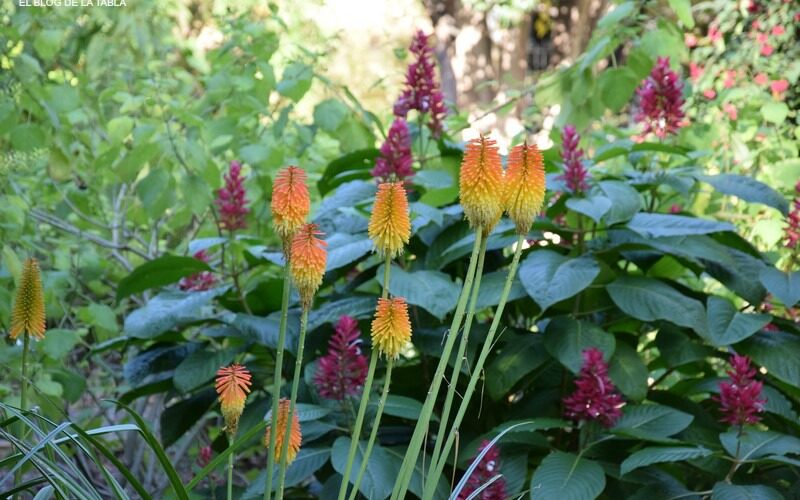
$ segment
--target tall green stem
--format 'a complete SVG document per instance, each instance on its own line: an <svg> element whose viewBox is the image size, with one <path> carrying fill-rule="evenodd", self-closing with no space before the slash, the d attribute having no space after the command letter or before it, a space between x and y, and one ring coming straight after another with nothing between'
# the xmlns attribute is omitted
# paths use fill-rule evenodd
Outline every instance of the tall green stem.
<svg viewBox="0 0 800 500"><path fill-rule="evenodd" d="M436 439L429 469L428 476L430 477L438 460L443 442L447 432L447 427L452 404L461 370L462 363L464 359L469 336L475 312L483 270L488 237L482 241L476 269L474 283L468 308L458 352L454 364L443 409L440 418L440 429Z"/></svg>
<svg viewBox="0 0 800 500"><path fill-rule="evenodd" d="M347 489L352 471L352 467L359 441L368 404L379 354L373 347L370 358L370 363L366 379L364 385L356 419L353 429L350 447L348 453L348 458L338 496L338 500L344 500L347 494ZM387 255L384 264L384 269L382 298L388 298L391 263L391 257ZM386 384L388 384L388 375L387 380ZM376 424L373 428L377 428Z"/></svg>
<svg viewBox="0 0 800 500"><path fill-rule="evenodd" d="M493 344L495 335L500 324L503 313L518 267L525 235L520 234L517 239L515 252L510 266L505 284L487 336L470 378L469 382L451 429L435 469L424 489L423 500L431 499L435 490L436 480L441 474L445 464L445 460L452 447L460 425L468 407L484 365Z"/></svg>
<svg viewBox="0 0 800 500"><path fill-rule="evenodd" d="M233 485L233 479L234 457L234 453L230 453L228 457L228 466L227 489L227 500L233 500L233 495L232 491ZM231 443L233 442L231 439Z"/></svg>
<svg viewBox="0 0 800 500"><path fill-rule="evenodd" d="M395 483L391 499L393 500L404 499L426 434L441 384L464 313L473 283L478 256L482 243L482 228L476 228L476 234L468 269L459 299L440 359L418 421L416 425L397 479Z"/></svg>
<svg viewBox="0 0 800 500"><path fill-rule="evenodd" d="M374 444L385 404L389 391L394 359L389 358L383 387L377 410L372 426L366 449L361 459L361 465L352 490L348 500L354 500L357 495L359 487L365 473L370 455Z"/></svg>
<svg viewBox="0 0 800 500"><path fill-rule="evenodd" d="M23 333L23 347L21 365L20 409L23 413L27 408L28 371L28 353L30 346L30 336L27 331ZM20 419L19 426L19 439L21 443L26 438L26 428L23 422ZM17 470L15 477L15 484L20 484L22 477L22 468Z"/></svg>
<svg viewBox="0 0 800 500"><path fill-rule="evenodd" d="M272 491L272 479L274 472L274 452L276 444L276 435L278 411L282 376L282 367L288 318L288 307L291 284L290 265L290 259L289 252L284 252L285 257L281 312L276 358L275 362L274 383L272 390L272 408L270 430L271 428L267 460L264 497L265 500L270 500Z"/></svg>
<svg viewBox="0 0 800 500"><path fill-rule="evenodd" d="M280 457L279 494L278 498L282 499L284 495L285 478L288 459L288 450L299 384L300 375L302 371L302 365L305 339L307 327L309 309L304 307L302 312L295 367L292 384L289 409L287 417L287 423L283 438Z"/></svg>

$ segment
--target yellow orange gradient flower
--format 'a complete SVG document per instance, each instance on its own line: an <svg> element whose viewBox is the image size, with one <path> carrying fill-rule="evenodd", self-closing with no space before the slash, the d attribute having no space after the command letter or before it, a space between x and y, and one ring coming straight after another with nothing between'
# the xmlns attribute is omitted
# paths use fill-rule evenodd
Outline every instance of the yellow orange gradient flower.
<svg viewBox="0 0 800 500"><path fill-rule="evenodd" d="M498 222L503 212L502 198L503 184L503 172L500 155L495 141L481 135L480 137L469 141L466 146L460 172L460 201L466 217L473 228L479 227L483 229L484 234L488 234Z"/></svg>
<svg viewBox="0 0 800 500"><path fill-rule="evenodd" d="M408 244L411 228L407 195L402 182L394 182L392 183L383 183L379 185L368 227L368 233L378 251L382 254L391 257L396 257L402 253L404 244Z"/></svg>
<svg viewBox="0 0 800 500"><path fill-rule="evenodd" d="M301 299L301 305L306 309L310 308L314 295L321 284L325 273L327 259L326 242L318 238L321 234L316 224L305 224L298 229L292 240L290 253L291 257L291 273Z"/></svg>
<svg viewBox="0 0 800 500"><path fill-rule="evenodd" d="M528 232L536 216L542 208L545 192L545 175L543 157L536 145L530 145L526 143L512 148L509 154L504 182L503 203L506 212L516 225L517 232L523 234Z"/></svg>
<svg viewBox="0 0 800 500"><path fill-rule="evenodd" d="M39 266L37 260L29 257L24 263L11 317L11 327L9 333L10 339L15 339L21 334L31 335L38 339L44 339L46 327L44 296Z"/></svg>
<svg viewBox="0 0 800 500"><path fill-rule="evenodd" d="M288 399L282 398L279 403L277 422L277 431L274 454L274 459L275 463L280 463L281 454L283 447L284 436L286 435L290 402ZM302 442L302 433L296 408L292 416L292 420L287 451L287 464L291 464L299 452ZM271 426L267 426L264 440L264 444L268 449L270 441Z"/></svg>
<svg viewBox="0 0 800 500"><path fill-rule="evenodd" d="M216 384L216 389L221 406L221 411L226 425L225 429L229 436L233 436L237 433L239 419L243 411L247 394L249 393L251 384L251 374L244 366L235 363L230 366L221 368L217 371Z"/></svg>
<svg viewBox="0 0 800 500"><path fill-rule="evenodd" d="M379 298L372 324L371 334L372 344L379 352L387 357L396 359L402 349L410 340L412 335L407 304L404 298L396 297L388 299Z"/></svg>
<svg viewBox="0 0 800 500"><path fill-rule="evenodd" d="M303 225L310 210L310 198L306 182L306 173L301 168L294 166L287 166L277 174L273 186L271 206L274 230L287 245L293 234Z"/></svg>

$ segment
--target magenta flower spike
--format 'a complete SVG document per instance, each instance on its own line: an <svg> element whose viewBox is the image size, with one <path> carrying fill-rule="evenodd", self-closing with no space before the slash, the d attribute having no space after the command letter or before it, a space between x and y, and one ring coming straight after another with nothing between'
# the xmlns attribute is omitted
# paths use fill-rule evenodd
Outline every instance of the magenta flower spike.
<svg viewBox="0 0 800 500"><path fill-rule="evenodd" d="M634 117L637 122L644 125L642 136L652 132L659 138L663 138L671 134L676 134L679 128L685 125L683 121L684 115L682 108L684 102L682 94L683 90L683 83L678 74L670 69L669 58L660 57L649 75L642 83L636 91L639 100L638 109Z"/></svg>
<svg viewBox="0 0 800 500"><path fill-rule="evenodd" d="M760 421L759 413L763 413L766 400L761 395L763 386L762 382L754 380L756 369L751 367L749 357L732 354L730 361L732 369L727 372L730 379L719 383L720 394L711 398L719 403L722 416L721 421L731 425L740 426L747 424L754 424Z"/></svg>
<svg viewBox="0 0 800 500"><path fill-rule="evenodd" d="M499 450L496 446L492 446L477 465L458 496L458 500L465 500L474 492L494 478L499 473L500 459ZM484 500L504 500L506 497L506 480L502 477L493 482L486 488L478 494L477 499ZM489 445L490 441L484 439L475 456L470 463Z"/></svg>
<svg viewBox="0 0 800 500"><path fill-rule="evenodd" d="M246 197L246 192L243 184L244 180L241 174L241 164L236 161L231 161L228 173L224 177L225 181L225 185L217 191L217 198L215 202L220 212L220 218L219 222L221 229L231 231L246 228L245 216L250 212L246 205L248 201Z"/></svg>
<svg viewBox="0 0 800 500"><path fill-rule="evenodd" d="M435 138L439 136L442 130L442 121L447 112L442 93L436 80L433 51L429 43L429 36L419 29L415 35L409 48L410 52L417 58L410 64L407 70L404 89L394 106L394 115L399 118L407 118L408 112L412 109L429 115L428 126Z"/></svg>
<svg viewBox="0 0 800 500"><path fill-rule="evenodd" d="M330 340L328 353L319 360L317 371L314 378L314 382L320 395L327 399L340 401L349 396L355 396L359 394L364 384L368 369L366 357L362 353L360 347L360 333L357 322L354 318L345 315L341 317L336 326L334 334Z"/></svg>
<svg viewBox="0 0 800 500"><path fill-rule="evenodd" d="M583 351L583 365L575 382L576 390L570 395L564 398L565 416L577 422L583 421L597 421L605 427L612 427L622 415L621 408L623 404L622 397L608 376L608 366L603 358L603 354L598 348L589 348Z"/></svg>
<svg viewBox="0 0 800 500"><path fill-rule="evenodd" d="M413 176L412 162L411 141L407 124L403 118L396 118L393 122L387 135L387 139L380 148L380 157L377 158L375 166L371 172L373 176L384 182L392 180L392 177L401 180Z"/></svg>

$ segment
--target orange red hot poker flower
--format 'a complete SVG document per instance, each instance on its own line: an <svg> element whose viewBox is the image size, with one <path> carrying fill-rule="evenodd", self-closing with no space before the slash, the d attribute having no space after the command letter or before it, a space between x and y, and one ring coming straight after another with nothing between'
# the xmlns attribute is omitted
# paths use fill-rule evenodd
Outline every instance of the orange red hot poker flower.
<svg viewBox="0 0 800 500"><path fill-rule="evenodd" d="M544 200L545 188L545 174L542 155L536 145L530 145L526 143L515 147L509 153L507 168L505 175L503 197L503 204L506 212L515 223L518 232L524 234L528 232L536 216L541 209Z"/></svg>
<svg viewBox="0 0 800 500"><path fill-rule="evenodd" d="M473 228L482 227L484 234L488 234L500 219L503 211L502 199L503 183L503 172L500 155L494 141L482 135L478 138L469 141L466 146L460 172L460 201L466 217Z"/></svg>
<svg viewBox="0 0 800 500"><path fill-rule="evenodd" d="M402 253L404 244L408 243L410 236L410 230L409 207L406 192L402 182L394 182L392 183L383 183L379 185L368 228L368 233L378 251L382 254L391 257L396 257Z"/></svg>
<svg viewBox="0 0 800 500"><path fill-rule="evenodd" d="M318 229L316 224L305 224L297 230L292 240L290 252L291 258L290 263L292 276L299 293L302 305L306 310L310 307L315 293L321 284L325 273L327 257L326 242L318 237L321 233Z"/></svg>
<svg viewBox="0 0 800 500"><path fill-rule="evenodd" d="M221 406L221 410L226 426L226 432L231 436L235 436L238 426L239 419L243 411L246 398L250 390L251 382L251 374L246 368L239 364L234 364L227 367L223 367L218 370L216 380L216 389Z"/></svg>
<svg viewBox="0 0 800 500"><path fill-rule="evenodd" d="M12 340L17 338L21 334L31 335L38 339L43 339L46 331L46 322L43 290L38 262L35 258L30 258L25 261L22 271L19 285L13 307L9 335Z"/></svg>
<svg viewBox="0 0 800 500"><path fill-rule="evenodd" d="M387 357L396 359L402 349L411 339L411 328L407 304L404 298L396 297L388 299L379 298L372 324L371 334L372 344L379 352Z"/></svg>
<svg viewBox="0 0 800 500"><path fill-rule="evenodd" d="M310 197L306 183L306 174L303 170L295 166L288 166L281 170L277 175L274 182L271 203L274 230L286 244L294 234L303 224L310 211Z"/></svg>
<svg viewBox="0 0 800 500"><path fill-rule="evenodd" d="M275 463L280 463L281 454L283 447L284 437L286 433L288 422L288 417L290 406L290 401L284 398L279 401L277 424L277 432L275 444L274 457ZM302 442L302 434L298 415L295 408L292 418L287 451L287 464L291 464L299 452ZM269 425L266 430L264 441L265 446L269 448L271 429Z"/></svg>

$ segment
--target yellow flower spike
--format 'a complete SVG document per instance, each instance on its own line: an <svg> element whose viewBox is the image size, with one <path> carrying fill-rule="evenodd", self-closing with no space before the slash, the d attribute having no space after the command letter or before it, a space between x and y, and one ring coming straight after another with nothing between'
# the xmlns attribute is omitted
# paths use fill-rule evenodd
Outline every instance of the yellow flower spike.
<svg viewBox="0 0 800 500"><path fill-rule="evenodd" d="M397 359L402 348L410 341L412 335L407 303L404 298L396 297L389 299L379 298L374 318L372 323L371 336L373 347L388 358Z"/></svg>
<svg viewBox="0 0 800 500"><path fill-rule="evenodd" d="M217 371L216 384L216 389L221 406L221 410L226 426L226 431L230 436L234 436L237 432L239 419L243 411L247 395L250 391L251 381L251 375L249 370L237 363L230 366L221 368Z"/></svg>
<svg viewBox="0 0 800 500"><path fill-rule="evenodd" d="M44 338L46 327L44 296L39 266L37 260L29 257L24 263L12 313L9 335L12 340L17 338L21 334L31 335L39 340Z"/></svg>
<svg viewBox="0 0 800 500"><path fill-rule="evenodd" d="M295 166L284 167L277 175L273 185L271 204L274 230L286 245L296 231L303 225L310 210L310 197L306 183L306 172L300 168Z"/></svg>
<svg viewBox="0 0 800 500"><path fill-rule="evenodd" d="M481 135L480 138L469 141L466 146L460 172L460 201L466 217L473 228L482 227L484 235L488 235L500 219L503 211L502 199L503 183L503 172L500 156L495 141Z"/></svg>
<svg viewBox="0 0 800 500"><path fill-rule="evenodd" d="M506 212L516 225L517 233L526 234L529 230L536 216L542 208L545 192L545 175L543 157L536 145L530 145L526 143L513 148L509 154L504 183L503 204Z"/></svg>
<svg viewBox="0 0 800 500"><path fill-rule="evenodd" d="M305 224L298 229L292 240L290 253L291 273L301 299L301 305L306 309L310 308L314 295L321 284L325 273L327 259L326 242L316 237L322 235L316 224Z"/></svg>
<svg viewBox="0 0 800 500"><path fill-rule="evenodd" d="M403 253L403 246L409 242L411 228L408 202L406 192L402 182L394 182L392 183L383 183L379 185L368 227L368 233L378 251L382 254L394 258Z"/></svg>
<svg viewBox="0 0 800 500"><path fill-rule="evenodd" d="M279 402L279 406L277 422L277 431L274 455L275 464L280 463L281 452L283 448L283 441L286 433L290 402L288 399L282 398ZM295 409L292 420L287 451L287 465L292 463L300 449L302 442L302 434L296 407ZM269 447L271 429L269 425L266 430L264 441L265 446Z"/></svg>

